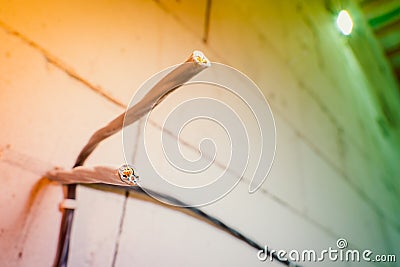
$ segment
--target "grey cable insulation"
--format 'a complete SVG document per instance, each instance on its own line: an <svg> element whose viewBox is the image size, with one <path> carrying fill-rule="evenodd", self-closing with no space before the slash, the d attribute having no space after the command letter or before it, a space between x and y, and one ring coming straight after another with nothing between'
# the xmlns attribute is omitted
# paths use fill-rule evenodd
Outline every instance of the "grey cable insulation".
<svg viewBox="0 0 400 267"><path fill-rule="evenodd" d="M113 120L104 127L95 132L81 151L77 158L73 168L82 166L86 160L98 145L102 141L112 135L120 131L123 127L133 123L143 116L160 103L162 99L182 85L204 69L210 66L210 62L201 51L194 51L189 58L183 63L179 65L164 77L136 104ZM67 267L72 225L74 213L74 209L64 209L61 224L57 253L54 264L55 267ZM67 199L76 199L76 184L80 181L73 181L73 183L67 185Z"/></svg>
<svg viewBox="0 0 400 267"><path fill-rule="evenodd" d="M130 108L124 113L120 115L105 126L94 133L82 150L78 156L73 168L85 172L85 169L80 168L95 149L101 141L120 131L123 127L132 124L150 111L162 101L166 96L189 80L204 69L210 66L209 60L199 51L194 51L188 60L174 69L163 78L135 105ZM264 250L261 246L238 231L228 226L218 219L204 212L197 208L189 206L174 198L154 191L153 194L177 204L180 205L184 204L184 208L201 217L215 226L227 232L236 238L259 250ZM60 231L60 236L57 255L54 266L61 267L67 266L70 239L74 210L72 209L65 209L63 215ZM76 183L87 183L78 179L73 175L63 183L68 183L67 199L76 199ZM128 187L112 183L104 184L103 182L100 187L113 187L136 192L142 194L148 195L141 187ZM268 250L263 252L277 261L288 266L297 266L287 260L282 260L273 253ZM57 171L47 173L49 177L57 181ZM101 181L109 179L109 174L104 174ZM92 179L89 183L100 182Z"/></svg>

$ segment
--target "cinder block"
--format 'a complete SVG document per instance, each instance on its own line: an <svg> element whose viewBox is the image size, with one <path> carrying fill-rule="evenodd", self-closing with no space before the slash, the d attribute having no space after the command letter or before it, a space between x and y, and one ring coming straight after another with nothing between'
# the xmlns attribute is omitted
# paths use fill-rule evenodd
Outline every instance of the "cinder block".
<svg viewBox="0 0 400 267"><path fill-rule="evenodd" d="M275 113L274 118L275 118L277 135L276 140L276 152L273 164L270 172L261 188L278 198L283 202L295 209L301 214L306 208L305 183L305 179L301 163L301 156L300 149L302 145L301 137L300 139L287 122L277 113Z"/></svg>
<svg viewBox="0 0 400 267"><path fill-rule="evenodd" d="M304 166L304 172L307 203L307 214L322 225L335 234L347 239L357 247L362 247L370 244L379 248L386 246L382 240L382 234L378 216L371 206L353 189L349 185L343 177L320 159L315 153L306 146L302 147L302 166Z"/></svg>
<svg viewBox="0 0 400 267"><path fill-rule="evenodd" d="M277 150L275 164L263 187L255 194L248 194L249 173L227 196L203 209L263 244L279 249L324 249L335 244L338 237L348 238L351 248L370 248L382 253L395 248L398 241L398 183L392 179L398 174L398 152L394 141L386 136L377 121L382 114L372 94L375 79L368 79L348 45L335 29L333 14L326 10L324 3L244 1L211 1L210 26L207 44L203 44L206 0L193 3L188 1L132 2L50 2L4 3L0 8L0 19L23 35L7 33L3 25L0 29L0 100L0 116L4 130L0 132L1 148L9 143L13 150L26 155L34 161L70 168L79 151L94 131L122 112L121 108L83 85L70 75L73 71L125 105L143 81L165 67L182 62L195 49L203 50L211 60L229 64L246 74L256 82L271 104L277 122ZM124 196L80 187L71 247L70 266L108 266L115 260L117 266L145 265L220 265L224 266L265 265L257 260L255 251L232 237L186 215L134 198L128 198L125 217L120 227ZM27 162L12 165L0 162L4 178L0 199L1 210L0 231L1 240L19 239L15 246L0 241L0 261L12 266L31 265L51 265L55 254L60 215L56 208L62 198L61 186L50 185L30 212L23 212L29 195L40 175L26 168ZM186 97L194 96L190 90L176 92L154 111L153 123L148 134L156 166L177 183L190 184L186 177L170 166L156 142L160 136L161 118ZM226 134L217 127L204 122L199 129L187 128L179 136L187 143L181 146L181 153L193 161L199 156L198 145L203 136L213 136L221 145L220 151L229 152ZM101 144L88 161L88 165L109 165L117 167L124 161L120 133ZM217 176L229 160L229 153L217 154L218 164L195 178L202 182ZM140 146L132 157L142 179L153 179L142 163L147 152ZM214 98L233 104L246 122L249 116L238 101L218 92L209 92ZM143 140L138 123L132 127L132 145ZM250 123L250 143L257 148L256 127ZM339 263L323 262L324 266L353 266L359 263ZM168 140L175 143L177 136L169 135ZM304 266L320 266L320 263L305 263ZM56 63L49 63L51 55L56 57ZM253 155L249 167L256 165ZM229 179L235 180L239 176L232 174ZM383 217L376 210L377 206L383 213Z"/></svg>
<svg viewBox="0 0 400 267"><path fill-rule="evenodd" d="M30 264L41 265L51 265L56 249L58 230L60 222L60 213L58 209L58 204L61 200L61 187L56 184L50 184L44 181L40 182L37 174L29 170L8 162L3 162L3 156L0 162L0 167L2 171L2 183L7 186L2 186L0 190L0 208L2 213L0 221L0 248L2 252L0 255L0 262L6 266L25 266Z"/></svg>
<svg viewBox="0 0 400 267"><path fill-rule="evenodd" d="M157 2L160 7L167 15L172 17L178 21L181 25L194 35L203 39L205 36L206 30L205 26L206 22L206 18L207 0L195 1L187 1L189 0L181 1L174 1L162 0ZM212 9L212 2L211 7Z"/></svg>
<svg viewBox="0 0 400 267"><path fill-rule="evenodd" d="M154 2L125 2L121 1L110 3L106 2L90 1L84 3L76 2L62 2L54 3L18 5L17 3L10 3L2 8L4 21L54 55L67 65L93 84L102 88L109 94L127 105L133 94L142 83L152 75L167 67L183 62L194 49L204 49L200 34L195 34L175 19L173 15ZM20 16L14 16L12 11L16 12ZM30 14L24 18L23 14ZM30 17L29 24L26 17ZM200 1L198 5L204 5Z"/></svg>
<svg viewBox="0 0 400 267"><path fill-rule="evenodd" d="M71 266L110 266L113 260L117 238L120 228L120 221L122 216L124 199L123 193L119 194L111 192L107 192L80 186L77 191L77 207L73 226L70 247L70 254L68 264Z"/></svg>
<svg viewBox="0 0 400 267"><path fill-rule="evenodd" d="M234 239L230 235L218 230L204 222L196 220L186 214L183 214L178 210L134 199L130 199L128 203L126 217L120 243L120 248L116 262L118 266L126 266L135 265L148 266L171 265L179 265L202 266L206 265L219 266L241 266L245 265L258 266L262 266L262 263L257 260L256 250L249 247L243 243Z"/></svg>

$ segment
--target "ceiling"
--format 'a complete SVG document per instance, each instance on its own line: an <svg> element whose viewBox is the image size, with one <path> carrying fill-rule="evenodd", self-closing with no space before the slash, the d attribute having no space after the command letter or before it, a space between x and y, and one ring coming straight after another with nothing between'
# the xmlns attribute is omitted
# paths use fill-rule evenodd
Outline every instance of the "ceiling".
<svg viewBox="0 0 400 267"><path fill-rule="evenodd" d="M359 3L366 17L378 40L384 49L386 55L393 68L395 75L400 84L400 0L361 0Z"/></svg>

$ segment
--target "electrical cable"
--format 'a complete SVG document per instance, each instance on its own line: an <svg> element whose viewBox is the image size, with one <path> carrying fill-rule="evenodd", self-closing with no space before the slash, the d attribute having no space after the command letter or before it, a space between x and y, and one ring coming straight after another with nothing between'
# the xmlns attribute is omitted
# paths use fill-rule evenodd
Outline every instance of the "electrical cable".
<svg viewBox="0 0 400 267"><path fill-rule="evenodd" d="M165 76L157 83L151 89L140 101L123 113L118 116L106 125L95 132L80 152L73 167L83 166L84 163L100 142L121 130L123 127L133 123L153 109L169 94L184 84L197 74L211 65L209 61L201 51L194 51L186 61L175 68ZM63 211L57 252L54 267L66 267L68 260L69 244L74 214L74 210L66 207ZM67 199L76 199L76 184L69 184L67 187Z"/></svg>
<svg viewBox="0 0 400 267"><path fill-rule="evenodd" d="M193 213L208 222L212 225L228 233L234 237L244 242L250 246L258 250L258 251L262 250L268 257L272 257L272 259L281 263L287 266L302 267L286 259L282 259L277 256L276 253L271 253L271 250L267 248L267 250L250 238L246 236L237 230L229 226L223 222L219 219L213 216L208 214L200 209L189 205L171 196L164 194L148 189L144 189L140 187L136 186L132 187L124 187L116 185L104 184L95 184L95 187L102 189L108 189L106 188L117 189L133 192L139 194L144 195L151 198L157 197L157 199L163 199L168 203L172 203L178 207L173 207L179 209L187 210ZM156 203L162 203L157 201ZM149 196L149 192L150 194L152 197Z"/></svg>
<svg viewBox="0 0 400 267"><path fill-rule="evenodd" d="M120 115L104 127L95 132L81 151L73 167L74 168L82 166L86 160L95 149L100 142L119 131L124 127L136 121L160 103L166 96L189 80L204 69L210 66L208 59L199 51L194 51L188 60L182 64L178 66L163 78L135 105L131 107L124 113ZM265 250L261 246L254 241L215 217L208 214L198 208L189 206L175 198L161 193L151 191L153 196L157 196L166 200L170 203L175 203L185 209L202 218L206 221L218 228L230 234L234 237L246 243L257 250ZM71 236L72 225L74 216L74 208L70 207L64 207L60 230L57 252L53 267L66 267L68 262L69 247ZM127 190L148 196L146 192L141 188L136 186L132 187L102 184L98 184L103 188L116 188L124 190L126 193ZM281 259L274 253L267 249L264 253L281 263L287 266L298 266L287 260ZM67 184L67 189L66 198L75 200L77 183Z"/></svg>
<svg viewBox="0 0 400 267"><path fill-rule="evenodd" d="M67 265L71 235L72 224L74 216L74 209L63 209L63 214L61 224L57 252L54 264L54 266L61 267L66 267ZM68 184L67 187L67 196L66 194L67 199L76 199L76 188L77 184Z"/></svg>

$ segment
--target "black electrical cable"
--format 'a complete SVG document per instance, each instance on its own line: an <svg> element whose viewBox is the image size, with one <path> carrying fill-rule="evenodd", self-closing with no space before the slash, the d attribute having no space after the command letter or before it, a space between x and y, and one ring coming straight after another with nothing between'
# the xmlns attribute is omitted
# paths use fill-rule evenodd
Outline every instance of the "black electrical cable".
<svg viewBox="0 0 400 267"><path fill-rule="evenodd" d="M144 190L143 188L137 186L133 187L127 187L105 184L91 184L90 187L105 189L115 189L125 191L129 191L138 194L144 195L152 199L154 199L147 194L151 192L151 196L157 197L157 199L162 199L169 203L172 203L178 207L172 206L171 207L191 212L217 228L224 231L259 251L262 250L268 257L272 257L276 261L288 266L294 266L301 267L293 263L286 259L282 259L277 256L276 253L272 253L268 248L266 252L263 247L253 240L235 229L229 226L217 218L204 212L198 208L189 205L171 196L157 192L148 189ZM73 210L65 210L63 218L62 229L60 232L60 237L57 261L58 266L67 266L70 236L73 214L74 216ZM68 192L75 192L76 188L76 184L69 185L69 188L74 189ZM161 204L163 202L155 202Z"/></svg>
<svg viewBox="0 0 400 267"><path fill-rule="evenodd" d="M204 69L210 66L209 60L199 51L194 51L189 58L183 63L179 65L162 78L142 99L142 100L122 114L117 117L104 127L95 132L81 151L75 163L74 167L82 166L89 156L101 141L121 130L124 126L131 124L139 119L160 103L166 96L189 80ZM54 267L66 267L68 259L69 243L71 233L74 210L66 208L63 212L57 253ZM67 199L76 199L76 184L67 186Z"/></svg>
<svg viewBox="0 0 400 267"><path fill-rule="evenodd" d="M129 190L140 194L147 195L146 191L151 193L151 195L156 196L165 200L170 203L174 203L179 206L194 213L218 228L230 234L234 237L246 243L257 250L262 250L268 257L272 257L275 260L287 266L299 266L287 260L279 258L275 253L271 253L270 249L264 252L264 248L254 241L215 217L210 215L195 207L190 206L171 196L160 193L147 189L145 191L139 186L131 187L103 184L99 184L97 185L103 188L115 188L126 191ZM74 216L74 209L64 209L62 218L57 253L54 265L54 267L67 267L72 225ZM67 199L76 199L76 188L77 184L69 184L67 187ZM85 161L90 154L90 153L83 158L78 158L73 168L80 166L82 166Z"/></svg>
<svg viewBox="0 0 400 267"><path fill-rule="evenodd" d="M157 199L162 199L169 203L172 203L180 207L178 209L187 210L200 217L212 225L228 233L234 237L244 242L259 251L262 250L268 257L272 257L276 261L288 266L300 266L293 263L286 259L279 258L275 253L271 253L271 250L267 249L267 250L250 238L246 236L237 230L229 226L217 218L204 212L198 208L190 206L183 202L171 196L153 191L148 189L144 190L143 188L137 186L133 187L126 187L114 185L102 184L94 184L94 186L103 189L115 189L133 192L138 194L145 195L150 198L149 193L153 196L157 197ZM72 222L75 210L71 209L64 210L60 232L60 236L55 266L61 266L66 267L68 261L69 245L71 234ZM68 185L67 197L70 199L75 199L76 195L76 184Z"/></svg>
<svg viewBox="0 0 400 267"><path fill-rule="evenodd" d="M177 67L158 82L144 97L141 101L113 120L107 125L94 133L87 144L81 151L75 163L74 167L82 166L89 156L101 141L112 135L120 130L124 127L136 121L151 109L153 108L167 95L182 85L205 68L209 66L209 62L201 52L195 51L187 61ZM74 214L74 209L64 208L63 212L56 258L55 260L54 267L66 267L68 262L69 245ZM264 250L261 246L238 231L228 226L217 218L209 215L197 208L188 206L174 198L154 191L153 194L163 198L179 205L199 216L213 225L227 232L236 238L245 242L249 245L258 250ZM268 250L263 252L285 266L297 266L286 260L280 259L275 254ZM67 199L76 199L76 188L77 184L71 184L67 186ZM133 187L111 186L111 187L121 189L125 191L129 190L137 192L141 194L147 194L141 187ZM124 120L129 117L128 122L124 124ZM103 187L110 187L109 185L102 184Z"/></svg>
<svg viewBox="0 0 400 267"><path fill-rule="evenodd" d="M179 206L180 209L186 209L202 218L206 221L220 229L230 234L234 237L246 243L252 247L258 250L262 250L268 257L272 257L274 260L279 262L287 266L302 267L293 263L286 259L282 259L277 256L276 253L271 253L271 250L267 249L266 252L263 247L253 240L239 232L239 231L227 225L223 222L215 217L206 213L198 208L189 205L171 196L153 191L148 189L144 190L143 188L137 186L133 187L123 187L115 185L101 184L97 184L95 185L101 188L114 188L137 193L150 197L149 194L154 197L157 197L157 199L162 199L169 203Z"/></svg>
<svg viewBox="0 0 400 267"><path fill-rule="evenodd" d="M69 247L71 236L72 225L74 216L74 209L64 208L63 213L60 229L58 245L55 261L53 267L67 267L69 251ZM67 186L67 190L66 199L76 199L76 190L77 184L68 184ZM83 165L83 162L79 162L77 161L73 168Z"/></svg>
<svg viewBox="0 0 400 267"><path fill-rule="evenodd" d="M55 261L54 266L57 267L66 267L67 265L69 250L69 246L70 242L72 225L74 214L74 209L64 209L63 211L62 222L61 222L59 238L57 252ZM71 184L67 186L67 199L76 199L76 184Z"/></svg>

